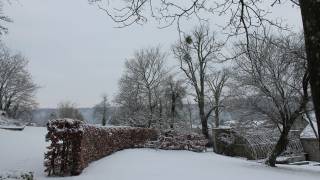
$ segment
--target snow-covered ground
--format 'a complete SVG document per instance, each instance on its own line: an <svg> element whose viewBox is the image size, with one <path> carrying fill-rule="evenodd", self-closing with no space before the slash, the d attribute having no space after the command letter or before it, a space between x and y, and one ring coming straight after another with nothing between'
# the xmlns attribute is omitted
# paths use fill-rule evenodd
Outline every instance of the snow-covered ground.
<svg viewBox="0 0 320 180"><path fill-rule="evenodd" d="M276 180L281 179L300 180L319 179L320 175L320 167L310 166L282 166L275 168L271 168L255 162L213 154L212 152L202 153L198 153L183 151L170 151L146 149L138 149L124 150L90 164L80 176L60 178L47 178L44 173L43 160L43 155L45 151L45 128L33 127L27 127L22 131L11 131L0 129L0 174L12 170L34 171L37 180L45 179L56 180L72 179L87 180L103 180L107 179L114 180L133 180L137 179L146 180L163 180L178 179L189 180L206 179L229 180L233 179L240 180Z"/></svg>
<svg viewBox="0 0 320 180"><path fill-rule="evenodd" d="M44 169L43 164L44 155L46 144L45 139L46 129L37 127L27 127L22 131L12 131L8 130L0 129L0 175L2 171L3 172L13 170L19 170L34 171L37 176L44 176L43 173Z"/></svg>
<svg viewBox="0 0 320 180"><path fill-rule="evenodd" d="M316 133L318 133L318 128L316 120L315 113L313 112L310 113L310 118L313 120L311 121L314 128L314 130L312 127L310 123L307 126L302 132L300 136L301 138L312 139L316 138L315 132ZM307 121L309 122L308 119Z"/></svg>
<svg viewBox="0 0 320 180"><path fill-rule="evenodd" d="M3 117L0 113L0 126L10 127L11 126L20 126L24 124L22 123L21 122L21 121L13 119L8 118L4 116ZM1 110L0 112L1 114Z"/></svg>

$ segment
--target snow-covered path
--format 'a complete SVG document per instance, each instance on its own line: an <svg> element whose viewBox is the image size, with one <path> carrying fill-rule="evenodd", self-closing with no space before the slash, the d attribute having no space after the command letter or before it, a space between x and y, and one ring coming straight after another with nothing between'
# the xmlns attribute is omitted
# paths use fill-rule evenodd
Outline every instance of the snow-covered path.
<svg viewBox="0 0 320 180"><path fill-rule="evenodd" d="M137 179L146 180L175 180L179 179L188 180L206 179L229 180L233 179L242 180L276 180L281 179L300 180L319 179L320 175L320 167L302 166L281 166L277 168L270 168L258 163L248 161L241 159L222 156L211 153L213 152L201 153L196 153L184 151L169 151L146 149L132 149L130 150L124 150L90 164L81 175L76 177L54 178L48 178L52 180L72 179L87 180L133 180ZM21 169L35 171L36 179L48 179L43 172L43 153L45 150L44 136L46 132L44 128L35 128L27 127L23 132L13 132L0 129L0 173L7 170L12 170Z"/></svg>

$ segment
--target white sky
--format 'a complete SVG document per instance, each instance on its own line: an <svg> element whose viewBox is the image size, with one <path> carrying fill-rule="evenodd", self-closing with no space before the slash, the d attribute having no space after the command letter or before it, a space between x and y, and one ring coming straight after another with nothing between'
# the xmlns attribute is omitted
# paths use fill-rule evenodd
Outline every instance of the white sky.
<svg viewBox="0 0 320 180"><path fill-rule="evenodd" d="M108 16L94 6L88 4L87 0L17 0L5 6L5 14L11 17L15 21L7 25L9 29L9 34L3 37L4 42L12 49L22 53L30 60L29 67L30 71L34 78L35 82L41 86L37 94L37 99L41 107L55 107L60 102L66 100L74 102L80 107L91 107L99 101L102 94L106 93L111 97L117 92L117 82L121 75L125 59L131 57L134 51L140 48L157 45L161 45L164 50L169 50L171 44L177 40L178 36L175 26L164 29L158 29L155 24L150 24L142 26L136 25L121 29L113 28L117 25L111 21ZM275 15L287 19L288 24L293 26L296 29L301 29L301 18L299 14L299 10L288 5L274 8ZM196 24L191 22L186 24L189 28ZM168 58L169 64L173 64L174 59Z"/></svg>

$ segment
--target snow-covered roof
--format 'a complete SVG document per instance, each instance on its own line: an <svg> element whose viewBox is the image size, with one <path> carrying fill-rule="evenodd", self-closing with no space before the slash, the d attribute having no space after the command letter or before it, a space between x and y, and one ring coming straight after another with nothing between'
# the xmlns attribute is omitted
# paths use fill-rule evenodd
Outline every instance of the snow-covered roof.
<svg viewBox="0 0 320 180"><path fill-rule="evenodd" d="M15 119L11 119L4 116L0 115L0 125L3 126L17 125L21 125L21 122Z"/></svg>
<svg viewBox="0 0 320 180"><path fill-rule="evenodd" d="M312 127L309 123L305 129L304 129L300 135L300 138L309 139L315 139L316 137L316 136ZM318 129L317 124L316 122L314 113L311 114L312 122L313 126L317 134L318 134Z"/></svg>
<svg viewBox="0 0 320 180"><path fill-rule="evenodd" d="M307 139L311 139L316 138L314 131L311 126L310 123L302 132L300 136L302 138ZM314 121L312 121L315 129L316 133L318 133L317 128L317 123Z"/></svg>

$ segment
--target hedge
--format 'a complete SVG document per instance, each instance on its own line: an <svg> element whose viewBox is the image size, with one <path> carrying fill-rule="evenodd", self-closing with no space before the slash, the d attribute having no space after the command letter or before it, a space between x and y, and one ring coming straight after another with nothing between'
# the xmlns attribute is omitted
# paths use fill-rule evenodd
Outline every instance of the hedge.
<svg viewBox="0 0 320 180"><path fill-rule="evenodd" d="M158 131L154 129L126 127L105 127L85 124L82 121L69 119L56 119L48 122L47 126L48 132L46 136L46 140L51 142L45 155L45 172L50 176L55 176L78 175L82 172L83 169L87 167L90 162L97 160L111 154L112 153L123 149L144 147L146 142L152 140L156 140L158 137Z"/></svg>
<svg viewBox="0 0 320 180"><path fill-rule="evenodd" d="M206 146L208 143L208 141L203 135L194 133L184 133L172 130L164 130L166 131L161 131L160 135L158 139L154 141L150 141L146 143L145 147L149 148L153 148L167 150L185 150L197 152L202 152L206 150Z"/></svg>

